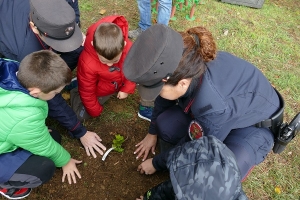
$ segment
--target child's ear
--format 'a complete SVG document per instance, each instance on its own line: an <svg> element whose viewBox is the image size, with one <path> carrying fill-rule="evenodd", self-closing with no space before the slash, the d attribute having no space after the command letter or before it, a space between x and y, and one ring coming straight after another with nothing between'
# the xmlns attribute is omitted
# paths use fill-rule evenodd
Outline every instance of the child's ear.
<svg viewBox="0 0 300 200"><path fill-rule="evenodd" d="M31 20L29 23L32 30L35 34L39 34L39 32L37 28Z"/></svg>
<svg viewBox="0 0 300 200"><path fill-rule="evenodd" d="M42 91L38 88L34 87L32 88L28 88L29 92L30 95L36 98L38 98L38 97L41 92Z"/></svg>

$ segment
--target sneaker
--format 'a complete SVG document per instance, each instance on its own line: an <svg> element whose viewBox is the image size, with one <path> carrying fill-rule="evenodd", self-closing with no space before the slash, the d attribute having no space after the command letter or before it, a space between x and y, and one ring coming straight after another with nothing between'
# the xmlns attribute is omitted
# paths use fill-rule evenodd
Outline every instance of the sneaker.
<svg viewBox="0 0 300 200"><path fill-rule="evenodd" d="M18 188L4 189L0 188L0 194L9 199L22 199L28 196L30 193L32 189L30 188Z"/></svg>
<svg viewBox="0 0 300 200"><path fill-rule="evenodd" d="M128 33L128 37L132 39L136 39L143 31L141 28L137 28L137 29L129 31Z"/></svg>
<svg viewBox="0 0 300 200"><path fill-rule="evenodd" d="M64 89L68 91L70 91L75 88L79 86L78 85L77 77L76 77L72 79L70 84L65 86L65 88Z"/></svg>
<svg viewBox="0 0 300 200"><path fill-rule="evenodd" d="M138 116L143 119L148 120L146 121L151 121L152 114L153 108L154 107L148 107L140 105L139 108Z"/></svg>

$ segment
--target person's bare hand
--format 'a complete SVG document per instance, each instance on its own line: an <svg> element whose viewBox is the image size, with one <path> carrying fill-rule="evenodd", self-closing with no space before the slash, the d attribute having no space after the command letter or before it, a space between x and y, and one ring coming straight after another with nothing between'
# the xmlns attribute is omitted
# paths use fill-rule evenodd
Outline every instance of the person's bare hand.
<svg viewBox="0 0 300 200"><path fill-rule="evenodd" d="M77 174L78 178L81 178L81 176L76 166L76 164L78 164L82 162L83 161L79 161L71 158L69 162L64 166L62 168L63 171L62 182L64 182L66 177L67 177L68 181L69 184L76 183L76 176Z"/></svg>
<svg viewBox="0 0 300 200"><path fill-rule="evenodd" d="M148 133L144 139L142 141L135 145L137 148L134 153L135 154L139 153L138 154L136 158L137 159L139 159L142 155L143 157L142 161L144 161L146 159L148 155L150 150L151 150L153 155L155 155L155 148L157 140L157 135L153 135Z"/></svg>
<svg viewBox="0 0 300 200"><path fill-rule="evenodd" d="M138 171L142 174L148 175L152 174L156 172L156 169L154 167L152 163L153 158L149 158L151 159L148 159L143 162L138 166L137 171Z"/></svg>
<svg viewBox="0 0 300 200"><path fill-rule="evenodd" d="M136 198L136 200L143 200L145 198L142 196L138 197L140 198Z"/></svg>
<svg viewBox="0 0 300 200"><path fill-rule="evenodd" d="M117 95L117 98L120 99L124 99L128 97L128 93L123 92L119 91Z"/></svg>
<svg viewBox="0 0 300 200"><path fill-rule="evenodd" d="M102 141L100 137L95 133L93 132L87 131L85 135L80 138L80 140L85 149L86 152L89 157L92 153L92 155L95 159L97 156L95 152L95 150L101 155L103 155L103 151L107 150L106 149L106 147L100 142Z"/></svg>

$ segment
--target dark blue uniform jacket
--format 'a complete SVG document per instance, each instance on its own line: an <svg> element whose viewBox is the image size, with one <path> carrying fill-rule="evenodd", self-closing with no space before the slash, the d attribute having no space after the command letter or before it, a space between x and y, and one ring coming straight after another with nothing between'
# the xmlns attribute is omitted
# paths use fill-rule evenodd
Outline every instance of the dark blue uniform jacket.
<svg viewBox="0 0 300 200"><path fill-rule="evenodd" d="M0 54L7 58L21 62L22 59L27 55L33 52L45 49L51 48L43 42L38 40L37 36L34 34L29 25L29 19L30 7L29 0L0 0ZM60 54L61 56L71 69L75 68L77 64L78 58L83 47L79 47L79 48L71 52L62 53L54 50L53 51ZM73 8L75 12L76 16L76 21L79 25L80 21L80 15L78 5L78 1L73 2L73 0L66 0Z"/></svg>
<svg viewBox="0 0 300 200"><path fill-rule="evenodd" d="M29 15L30 9L29 0L0 0L0 53L6 57L12 60L20 61L27 55L31 53L36 51L43 50L43 46L41 44L38 40L36 36L32 31L29 26ZM79 138L86 133L86 129L78 120L76 115L72 109L67 105L65 101L59 93L52 100L48 101L49 109L49 116L57 120L65 127L71 132L74 137ZM73 8L75 10L76 18L77 23L80 23L79 18L80 17L78 5L78 1L66 0ZM74 60L71 55L67 53L65 54L60 54L63 59L68 63L69 59L77 65L77 59Z"/></svg>

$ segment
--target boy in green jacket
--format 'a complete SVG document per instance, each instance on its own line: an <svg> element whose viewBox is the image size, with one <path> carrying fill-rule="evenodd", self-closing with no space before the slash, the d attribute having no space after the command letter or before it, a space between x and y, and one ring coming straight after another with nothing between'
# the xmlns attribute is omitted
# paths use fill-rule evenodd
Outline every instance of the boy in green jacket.
<svg viewBox="0 0 300 200"><path fill-rule="evenodd" d="M0 194L9 199L20 199L28 196L32 188L36 187L46 182L52 178L56 167L62 167L63 172L62 183L67 177L69 184L76 183L76 176L82 178L76 166L80 161L71 158L70 154L59 144L61 139L60 135L54 130L50 130L45 124L45 120L48 114L48 106L46 101L51 99L65 87L71 80L72 76L71 71L67 65L59 55L47 50L43 50L27 55L20 63L10 60L0 59L0 115L1 117L0 126Z"/></svg>

